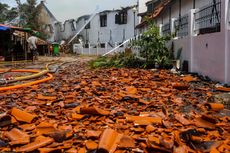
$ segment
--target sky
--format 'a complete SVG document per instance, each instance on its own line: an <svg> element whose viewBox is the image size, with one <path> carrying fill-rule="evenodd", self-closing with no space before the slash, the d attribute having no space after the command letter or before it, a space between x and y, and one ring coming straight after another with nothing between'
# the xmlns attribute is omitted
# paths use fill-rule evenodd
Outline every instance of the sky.
<svg viewBox="0 0 230 153"><path fill-rule="evenodd" d="M58 20L63 22L64 21L68 19L75 19L79 17L80 16L93 13L96 9L98 5L100 11L111 9L117 9L119 8L137 4L137 0L45 0L46 2L45 4L57 19ZM11 6L16 6L15 0L0 0L0 2L5 3ZM25 2L27 0L21 0L21 2ZM40 0L37 0L38 3L40 3Z"/></svg>

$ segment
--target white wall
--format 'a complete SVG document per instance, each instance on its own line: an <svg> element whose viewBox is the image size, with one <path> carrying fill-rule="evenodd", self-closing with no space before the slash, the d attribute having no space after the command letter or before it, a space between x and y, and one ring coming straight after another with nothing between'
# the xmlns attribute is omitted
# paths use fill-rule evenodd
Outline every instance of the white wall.
<svg viewBox="0 0 230 153"><path fill-rule="evenodd" d="M192 9L193 9L193 0L181 0L181 6L182 6L181 10L181 14L182 16L186 14ZM204 1L206 0L201 0Z"/></svg>
<svg viewBox="0 0 230 153"><path fill-rule="evenodd" d="M127 24L123 24L119 25L120 24L115 24L115 16L117 13L117 11L115 11L107 12L107 26L105 27L100 27L100 14L97 14L90 23L90 29L84 29L81 33L85 38L86 30L89 36L89 42L92 44L97 44L98 40L98 31L99 33L99 37L100 43L110 42L110 30L112 33L112 41L113 43L117 42L118 43L122 43L123 41L133 37L134 37L134 14L132 10L133 9L129 9L127 13L128 13L127 20ZM135 14L135 25L137 25L138 24L137 11ZM123 32L124 30L125 32L125 33Z"/></svg>
<svg viewBox="0 0 230 153"><path fill-rule="evenodd" d="M195 5L196 8L199 8L211 3L213 0L196 0ZM182 1L183 1L184 0L182 0Z"/></svg>
<svg viewBox="0 0 230 153"><path fill-rule="evenodd" d="M189 61L189 70L191 70L191 66L190 68L191 64L190 62L191 52L191 37L184 37L186 38L174 40L174 46L175 56L177 52L181 47L182 50L180 59L184 60Z"/></svg>
<svg viewBox="0 0 230 153"><path fill-rule="evenodd" d="M225 71L225 60L224 62L225 56L225 41L224 34L219 32L220 33L215 33L202 35L198 36L194 39L193 58L194 59L193 64L193 71L201 74L206 76L210 76L212 79L217 80L224 82L225 80L224 75L225 77L224 69Z"/></svg>
<svg viewBox="0 0 230 153"><path fill-rule="evenodd" d="M227 68L227 76L226 83L230 84L230 30L228 30L228 31L227 35L228 33L227 39L226 43L227 41L227 49L226 47L227 51L226 49L227 55L227 62L226 60L227 65L226 70Z"/></svg>
<svg viewBox="0 0 230 153"><path fill-rule="evenodd" d="M76 30L73 30L71 26L73 25L71 24L75 21L71 20L66 20L68 21L65 21L63 26L64 30L65 31L60 32L62 33L62 39L67 39L72 36L74 35L75 31Z"/></svg>
<svg viewBox="0 0 230 153"><path fill-rule="evenodd" d="M151 0L139 0L139 8L138 6L139 13L143 13L147 11L146 2L150 1Z"/></svg>

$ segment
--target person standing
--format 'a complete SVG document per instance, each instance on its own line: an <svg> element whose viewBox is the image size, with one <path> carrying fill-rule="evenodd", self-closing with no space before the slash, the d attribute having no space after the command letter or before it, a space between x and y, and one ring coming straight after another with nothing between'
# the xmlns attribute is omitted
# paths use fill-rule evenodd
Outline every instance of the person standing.
<svg viewBox="0 0 230 153"><path fill-rule="evenodd" d="M37 44L38 38L33 35L31 36L27 39L27 41L29 45L29 47L33 57L32 58L33 64L35 61L36 58L37 60L38 53L37 48Z"/></svg>

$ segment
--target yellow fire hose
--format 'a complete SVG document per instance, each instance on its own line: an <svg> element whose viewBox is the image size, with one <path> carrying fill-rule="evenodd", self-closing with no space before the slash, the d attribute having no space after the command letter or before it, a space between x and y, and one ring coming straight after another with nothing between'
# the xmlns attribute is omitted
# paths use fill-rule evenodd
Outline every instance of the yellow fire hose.
<svg viewBox="0 0 230 153"><path fill-rule="evenodd" d="M0 91L4 91L9 90L16 89L24 87L27 87L38 84L49 81L49 80L53 79L53 75L49 73L48 74L47 73L48 77L43 79L30 82L22 84L11 86L4 87L0 87ZM37 70L11 70L11 72L25 72L38 73L41 71ZM1 69L0 72L2 71Z"/></svg>
<svg viewBox="0 0 230 153"><path fill-rule="evenodd" d="M16 89L24 87L26 87L37 84L49 81L50 80L53 78L53 75L48 72L56 72L57 70L59 68L56 68L56 70L49 70L49 65L51 65L56 63L60 60L59 59L51 63L46 64L45 68L46 69L41 71L37 70L20 69L15 70L9 69L6 70L4 69L1 70L0 68L0 72L6 73L4 72L26 72L35 73L37 74L27 75L29 76L16 77L11 80L4 80L5 85L6 84L21 81L37 78L47 74L48 76L48 78L45 78L43 79L30 82L18 85L11 86L5 87L0 87L0 91L4 91L9 90ZM65 62L58 66L59 67L67 63L71 63L69 62Z"/></svg>

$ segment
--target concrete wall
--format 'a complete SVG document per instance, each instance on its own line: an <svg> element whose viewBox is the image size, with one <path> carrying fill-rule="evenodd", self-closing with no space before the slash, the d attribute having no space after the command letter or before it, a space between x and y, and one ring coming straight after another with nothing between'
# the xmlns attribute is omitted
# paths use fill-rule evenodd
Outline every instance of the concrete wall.
<svg viewBox="0 0 230 153"><path fill-rule="evenodd" d="M197 72L205 76L209 76L211 79L219 81L225 83L230 83L230 54L230 50L229 46L230 42L229 19L229 10L227 4L228 0L222 0L221 21L221 32L200 35L196 36L191 32L189 36L181 39L174 40L175 44L175 50L181 47L183 48L182 55L182 60L189 60L189 67L191 72ZM191 21L189 30L193 32L193 21ZM205 3L200 3L201 6ZM190 15L191 16L192 12Z"/></svg>
<svg viewBox="0 0 230 153"><path fill-rule="evenodd" d="M193 59L192 70L193 72L197 72L205 76L209 76L214 80L218 80L222 82L226 81L225 80L224 75L225 77L224 69L225 71L225 60L224 62L225 56L225 39L223 33L215 33L211 34L201 35L194 38L193 49ZM217 46L217 42L218 40L218 44Z"/></svg>

